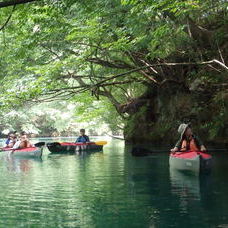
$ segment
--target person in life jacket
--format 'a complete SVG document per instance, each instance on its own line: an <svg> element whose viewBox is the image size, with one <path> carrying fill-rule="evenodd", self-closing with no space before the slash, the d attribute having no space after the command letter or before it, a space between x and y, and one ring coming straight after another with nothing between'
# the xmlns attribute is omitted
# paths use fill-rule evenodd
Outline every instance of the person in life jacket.
<svg viewBox="0 0 228 228"><path fill-rule="evenodd" d="M35 146L29 141L28 135L24 132L22 132L20 136L20 139L14 144L13 149L21 149L31 147Z"/></svg>
<svg viewBox="0 0 228 228"><path fill-rule="evenodd" d="M85 136L85 129L80 129L80 136L76 139L76 143L79 142L83 143L90 142L89 138L86 134Z"/></svg>
<svg viewBox="0 0 228 228"><path fill-rule="evenodd" d="M199 138L193 134L192 130L188 124L187 124L184 123L179 126L178 131L181 135L180 139L178 141L173 149L171 149L171 152L184 151L206 151L206 149L205 147Z"/></svg>

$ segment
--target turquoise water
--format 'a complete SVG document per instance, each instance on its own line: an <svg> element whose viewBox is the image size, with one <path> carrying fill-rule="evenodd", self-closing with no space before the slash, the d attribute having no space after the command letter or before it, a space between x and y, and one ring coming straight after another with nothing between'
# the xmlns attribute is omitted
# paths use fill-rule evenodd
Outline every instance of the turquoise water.
<svg viewBox="0 0 228 228"><path fill-rule="evenodd" d="M214 164L211 175L198 177L170 171L168 164L168 153L156 153L147 157L132 157L122 140L110 140L102 152L90 153L83 153L79 155L51 155L46 147L42 159L14 159L6 156L4 152L0 154L0 227L110 227L228 227L228 153L213 153Z"/></svg>

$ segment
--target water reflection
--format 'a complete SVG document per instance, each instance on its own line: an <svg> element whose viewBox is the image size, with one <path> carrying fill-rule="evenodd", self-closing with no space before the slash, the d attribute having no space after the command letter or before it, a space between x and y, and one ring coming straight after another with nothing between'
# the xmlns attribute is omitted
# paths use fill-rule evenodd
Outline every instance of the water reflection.
<svg viewBox="0 0 228 228"><path fill-rule="evenodd" d="M33 163L36 162L42 162L42 159L40 158L25 158L15 157L10 154L11 153L6 152L3 157L4 163L8 171L18 173L29 173L29 172L33 167Z"/></svg>
<svg viewBox="0 0 228 228"><path fill-rule="evenodd" d="M82 151L70 152L66 151L51 153L49 153L48 157L57 156L55 155L59 156L57 155L64 155L62 156L67 155L65 156L77 155L81 157L86 157L96 153L101 153L102 155L103 151L104 150L99 150L97 151Z"/></svg>
<svg viewBox="0 0 228 228"><path fill-rule="evenodd" d="M171 194L178 197L177 199L177 203L178 209L181 214L188 214L193 212L197 208L198 211L202 210L201 213L204 213L205 208L207 211L207 206L212 203L212 198L211 198L207 196L211 196L212 191L211 187L212 185L211 180L211 176L210 174L206 175L193 175L190 173L186 173L170 168L170 176L171 190Z"/></svg>
<svg viewBox="0 0 228 228"><path fill-rule="evenodd" d="M189 200L200 200L200 185L199 176L195 175L193 175L181 172L175 169L170 168L170 174L171 188L171 192L179 196L181 200L183 205L184 205L187 203L184 201Z"/></svg>
<svg viewBox="0 0 228 228"><path fill-rule="evenodd" d="M170 174L171 190L171 194L178 196L177 201L177 207L180 214L187 214L189 210L190 204L192 204L192 201L196 201L200 200L200 191L199 180L198 176L188 175L177 170L170 168Z"/></svg>

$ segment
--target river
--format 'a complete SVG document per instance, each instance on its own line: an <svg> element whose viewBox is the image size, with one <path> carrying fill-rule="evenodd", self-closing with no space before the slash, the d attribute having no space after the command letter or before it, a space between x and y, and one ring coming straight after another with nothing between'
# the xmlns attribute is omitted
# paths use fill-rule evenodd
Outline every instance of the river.
<svg viewBox="0 0 228 228"><path fill-rule="evenodd" d="M146 157L133 157L125 147L123 140L109 139L102 152L86 153L71 155L51 154L45 147L42 159L10 159L4 151L0 155L0 227L46 227L50 228L65 227L96 227L100 228L125 227L146 227L150 228L165 227L228 227L228 153L223 152L213 153L213 166L211 174L198 177L169 170L168 153L155 153Z"/></svg>

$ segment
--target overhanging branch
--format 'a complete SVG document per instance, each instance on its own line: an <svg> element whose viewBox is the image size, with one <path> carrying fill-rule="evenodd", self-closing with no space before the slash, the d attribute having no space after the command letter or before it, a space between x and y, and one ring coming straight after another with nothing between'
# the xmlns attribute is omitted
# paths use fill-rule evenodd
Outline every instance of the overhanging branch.
<svg viewBox="0 0 228 228"><path fill-rule="evenodd" d="M0 31L4 29L10 20L14 11L16 6L14 4L14 6L11 13L8 17L5 23L1 26Z"/></svg>
<svg viewBox="0 0 228 228"><path fill-rule="evenodd" d="M21 4L23 4L36 1L41 1L39 0L14 0L10 1L0 2L0 8L2 8L16 5Z"/></svg>
<svg viewBox="0 0 228 228"><path fill-rule="evenodd" d="M190 65L206 65L210 64L215 63L219 65L223 68L227 70L228 70L228 67L223 63L215 59L212 59L214 60L199 62L191 62L173 63L163 63L153 64L137 68L134 69L120 74L116 75L113 76L103 80L98 83L97 84L97 85L101 85L105 82L116 78L121 77L125 75L140 71L147 68L158 66L173 66Z"/></svg>

